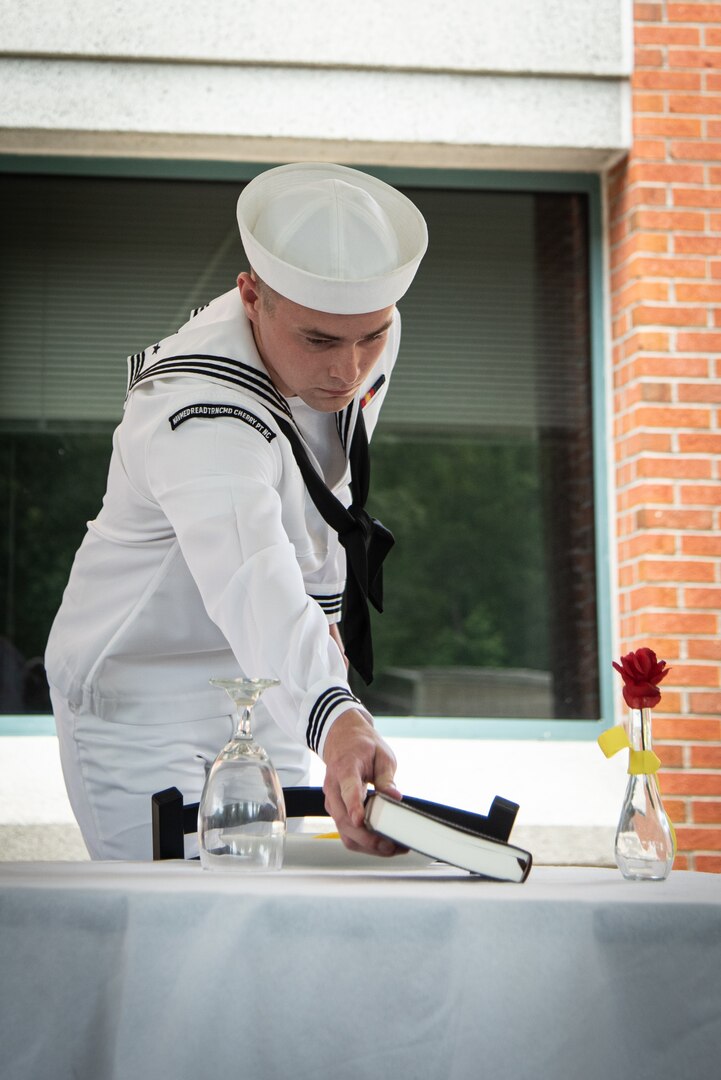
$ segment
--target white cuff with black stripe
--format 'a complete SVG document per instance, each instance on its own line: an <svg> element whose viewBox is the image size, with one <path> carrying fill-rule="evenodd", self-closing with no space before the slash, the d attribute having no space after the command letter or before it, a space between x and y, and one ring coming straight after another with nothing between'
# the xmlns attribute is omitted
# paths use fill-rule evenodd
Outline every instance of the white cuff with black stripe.
<svg viewBox="0 0 721 1080"><path fill-rule="evenodd" d="M319 754L321 744L327 723L350 706L361 706L360 700L351 693L346 687L338 686L331 686L320 694L310 711L306 733L306 741L311 750Z"/></svg>
<svg viewBox="0 0 721 1080"><path fill-rule="evenodd" d="M321 609L331 622L335 622L339 619L342 612L343 592L334 594L324 595L309 593L310 597L318 603Z"/></svg>

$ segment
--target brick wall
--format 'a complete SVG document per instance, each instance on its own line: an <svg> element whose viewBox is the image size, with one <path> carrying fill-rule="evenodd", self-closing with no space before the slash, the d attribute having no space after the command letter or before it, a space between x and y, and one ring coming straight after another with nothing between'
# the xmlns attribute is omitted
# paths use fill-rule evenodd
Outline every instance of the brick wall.
<svg viewBox="0 0 721 1080"><path fill-rule="evenodd" d="M660 779L665 804L677 826L680 868L721 872L721 3L635 3L635 69L632 83L634 138L632 152L608 177L616 475L621 645L624 652L647 644L673 667L654 715L655 744L663 766Z"/></svg>

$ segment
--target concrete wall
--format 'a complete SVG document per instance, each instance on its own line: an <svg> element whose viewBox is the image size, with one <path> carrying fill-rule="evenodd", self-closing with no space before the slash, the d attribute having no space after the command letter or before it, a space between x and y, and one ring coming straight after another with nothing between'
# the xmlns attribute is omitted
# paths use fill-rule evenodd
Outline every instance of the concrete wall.
<svg viewBox="0 0 721 1080"><path fill-rule="evenodd" d="M109 2L105 0L37 0L23 4L0 0L0 152L122 153L152 156L208 157L229 160L276 160L309 155L387 164L597 169L613 162L630 143L628 84L631 69L630 0L461 0L442 7L429 0L369 0L361 6L353 0L266 0L251 6L223 0L208 4L179 0Z"/></svg>

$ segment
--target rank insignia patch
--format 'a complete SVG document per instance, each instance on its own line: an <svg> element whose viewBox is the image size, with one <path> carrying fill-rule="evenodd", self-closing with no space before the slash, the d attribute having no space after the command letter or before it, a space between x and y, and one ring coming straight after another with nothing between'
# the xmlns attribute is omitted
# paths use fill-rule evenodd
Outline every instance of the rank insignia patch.
<svg viewBox="0 0 721 1080"><path fill-rule="evenodd" d="M368 405L375 395L385 382L386 379L385 374L382 374L369 390L363 396L360 401L360 406L362 410Z"/></svg>

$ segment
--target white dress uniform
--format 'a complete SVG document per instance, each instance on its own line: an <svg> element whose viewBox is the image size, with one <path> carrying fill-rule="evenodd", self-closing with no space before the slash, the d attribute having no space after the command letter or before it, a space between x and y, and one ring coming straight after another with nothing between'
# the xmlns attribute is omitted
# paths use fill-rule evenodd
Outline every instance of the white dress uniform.
<svg viewBox="0 0 721 1080"><path fill-rule="evenodd" d="M129 391L123 421L115 432L107 490L99 516L90 522L49 638L46 665L58 723L62 763L71 800L92 855L100 857L150 857L150 792L176 785L188 801L199 798L203 780L203 759L212 761L232 730L225 692L209 686L209 677L271 677L281 681L256 706L255 729L286 785L306 781L309 748L321 754L332 721L351 706L361 708L348 685L344 661L327 625L339 620L345 579L345 553L309 497L288 441L280 432L276 417L292 418L311 460L341 503L350 505L348 450L361 403L367 432L372 433L398 351L401 325L397 312L383 354L351 404L340 413L323 413L278 393L263 366L237 288L198 311L178 333L130 359Z"/></svg>
<svg viewBox="0 0 721 1080"><path fill-rule="evenodd" d="M399 347L400 321L396 313L381 356L352 402L336 415L281 396L260 358L238 289L201 308L179 332L130 359L129 390L123 421L115 432L107 489L101 512L89 525L48 641L46 663L69 797L92 857L144 859L151 857L150 798L154 791L177 785L188 802L200 798L206 761L212 761L233 730L225 693L208 685L211 676L278 679L255 709L255 730L286 785L305 781L311 749L321 755L330 726L348 708L362 708L348 686L344 661L328 626L339 619L346 580L346 554L309 495L295 455L321 475L342 506L322 489L322 501L349 544L344 514L366 531L362 505L352 501L349 456L364 444L360 408L368 435L372 433ZM237 204L241 239L254 273L281 296L312 310L343 315L375 312L393 306L410 285L427 246L427 230L420 211L404 195L375 177L341 166L303 163L266 170L244 187ZM349 591L354 616L348 648L358 655L357 591L371 571L372 530L367 536L367 570L358 569L358 532L351 548ZM359 670L371 671L366 650ZM316 477L305 472L317 499Z"/></svg>

